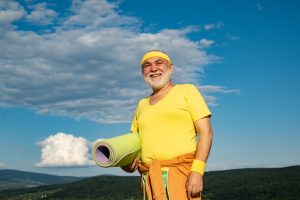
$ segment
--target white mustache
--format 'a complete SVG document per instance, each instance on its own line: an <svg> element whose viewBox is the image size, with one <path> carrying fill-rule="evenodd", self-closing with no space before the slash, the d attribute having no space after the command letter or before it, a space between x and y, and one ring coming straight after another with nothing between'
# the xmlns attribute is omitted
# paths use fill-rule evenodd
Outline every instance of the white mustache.
<svg viewBox="0 0 300 200"><path fill-rule="evenodd" d="M149 73L148 76L149 77L159 75L163 75L163 73L159 72L160 73L154 72L153 73Z"/></svg>

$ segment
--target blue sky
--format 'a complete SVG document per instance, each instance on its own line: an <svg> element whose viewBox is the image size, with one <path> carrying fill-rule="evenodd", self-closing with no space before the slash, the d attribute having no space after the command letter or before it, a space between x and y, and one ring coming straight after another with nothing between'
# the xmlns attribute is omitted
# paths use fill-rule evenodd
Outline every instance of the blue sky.
<svg viewBox="0 0 300 200"><path fill-rule="evenodd" d="M299 156L300 150L299 97L300 85L299 77L300 18L299 13L300 3L296 1L205 1L188 0L184 2L160 0L148 1L141 0L137 2L132 0L116 1L92 0L47 1L29 0L11 1L5 0L0 2L0 138L0 169L15 169L63 175L88 176L103 174L115 174L126 175L119 168L103 169L94 165L90 156L91 144L98 139L112 137L129 132L130 124L136 104L140 98L150 95L150 91L143 82L138 66L140 58L145 51L153 49L161 49L168 52L175 66L174 83L195 83L203 94L213 114L212 121L214 133L214 142L206 170L216 170L251 167L281 167L300 164Z"/></svg>

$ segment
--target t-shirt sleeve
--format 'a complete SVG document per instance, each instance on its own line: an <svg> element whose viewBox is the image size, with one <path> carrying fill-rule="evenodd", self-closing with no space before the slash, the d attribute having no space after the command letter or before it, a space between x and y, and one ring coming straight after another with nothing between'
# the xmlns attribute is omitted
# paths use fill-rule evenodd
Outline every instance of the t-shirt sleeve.
<svg viewBox="0 0 300 200"><path fill-rule="evenodd" d="M198 89L193 85L187 85L186 93L186 97L187 107L191 115L193 122L194 122L197 120L211 115L211 113L202 95Z"/></svg>

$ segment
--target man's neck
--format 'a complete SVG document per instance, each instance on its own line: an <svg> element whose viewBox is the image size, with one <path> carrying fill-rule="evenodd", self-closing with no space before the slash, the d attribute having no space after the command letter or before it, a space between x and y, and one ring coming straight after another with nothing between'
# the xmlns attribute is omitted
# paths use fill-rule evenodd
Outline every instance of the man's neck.
<svg viewBox="0 0 300 200"><path fill-rule="evenodd" d="M166 92L172 88L174 86L172 82L171 81L162 88L157 90L153 90L153 92L151 96L155 96L154 95L156 96L162 94Z"/></svg>

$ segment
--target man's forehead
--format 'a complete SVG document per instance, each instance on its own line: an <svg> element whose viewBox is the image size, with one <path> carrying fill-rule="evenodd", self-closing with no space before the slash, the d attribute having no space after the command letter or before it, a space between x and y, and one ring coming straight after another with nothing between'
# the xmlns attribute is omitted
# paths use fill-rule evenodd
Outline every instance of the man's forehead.
<svg viewBox="0 0 300 200"><path fill-rule="evenodd" d="M153 57L149 58L144 61L144 64L149 63L158 62L156 61L160 61L169 62L163 58L155 56L156 57Z"/></svg>

